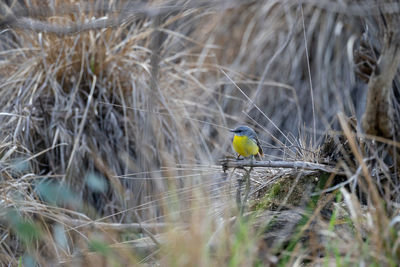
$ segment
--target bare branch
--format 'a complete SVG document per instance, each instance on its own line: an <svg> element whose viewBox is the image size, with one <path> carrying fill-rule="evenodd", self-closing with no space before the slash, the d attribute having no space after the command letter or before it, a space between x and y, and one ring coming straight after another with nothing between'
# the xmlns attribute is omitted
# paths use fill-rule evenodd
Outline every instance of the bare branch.
<svg viewBox="0 0 400 267"><path fill-rule="evenodd" d="M301 161L264 161L244 160L240 160L224 159L219 162L223 166L224 170L231 168L257 167L283 168L289 168L307 170L321 171L329 173L335 173L339 175L344 175L344 172L339 170L338 169L328 165Z"/></svg>

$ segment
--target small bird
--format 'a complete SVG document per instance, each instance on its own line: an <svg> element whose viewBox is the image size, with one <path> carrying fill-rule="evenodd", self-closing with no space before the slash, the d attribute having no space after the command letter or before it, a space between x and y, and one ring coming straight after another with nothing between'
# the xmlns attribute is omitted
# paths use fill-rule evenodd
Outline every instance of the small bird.
<svg viewBox="0 0 400 267"><path fill-rule="evenodd" d="M262 149L256 133L254 130L247 126L239 126L234 129L229 131L234 133L233 143L232 144L235 151L240 155L246 158L247 157L258 155L261 158L263 155L263 151Z"/></svg>

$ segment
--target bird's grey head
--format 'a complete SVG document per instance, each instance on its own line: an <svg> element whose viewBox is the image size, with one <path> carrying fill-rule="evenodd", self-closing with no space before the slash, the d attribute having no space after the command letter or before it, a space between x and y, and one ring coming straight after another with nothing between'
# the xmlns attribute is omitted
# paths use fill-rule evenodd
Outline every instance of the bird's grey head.
<svg viewBox="0 0 400 267"><path fill-rule="evenodd" d="M232 130L229 130L234 133L235 133L235 135L241 136L246 135L254 139L256 138L256 134L254 130L247 126L239 126Z"/></svg>

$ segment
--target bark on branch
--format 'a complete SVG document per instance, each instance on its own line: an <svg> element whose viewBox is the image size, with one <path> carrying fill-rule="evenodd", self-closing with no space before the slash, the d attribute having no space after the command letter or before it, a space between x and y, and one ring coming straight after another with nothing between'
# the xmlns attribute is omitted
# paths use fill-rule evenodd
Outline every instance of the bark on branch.
<svg viewBox="0 0 400 267"><path fill-rule="evenodd" d="M344 172L334 167L328 165L301 161L263 161L245 160L241 160L223 159L219 161L224 170L231 168L257 167L283 168L287 168L307 170L321 171L329 173L335 173L339 175L344 175Z"/></svg>

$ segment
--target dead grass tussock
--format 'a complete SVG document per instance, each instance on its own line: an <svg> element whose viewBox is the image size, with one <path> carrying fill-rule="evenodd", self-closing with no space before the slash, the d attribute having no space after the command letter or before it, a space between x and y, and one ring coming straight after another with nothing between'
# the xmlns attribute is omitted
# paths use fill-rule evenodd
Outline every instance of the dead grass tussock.
<svg viewBox="0 0 400 267"><path fill-rule="evenodd" d="M173 34L166 36L160 51L160 64L157 91L148 86L151 79L151 40L153 32L151 21L145 19L122 24L121 27L79 32L73 35L60 35L20 30L9 30L6 34L10 35L2 41L14 40L11 53L4 55L0 71L4 77L2 82L3 110L25 115L19 118L6 116L2 118L3 132L12 135L13 141L18 141L33 154L54 146L32 165L34 172L50 175L64 173L72 159L71 174L66 177L68 183L82 192L82 174L88 171L102 172L115 189L122 186L112 177L135 172L156 170L160 166L173 166L177 163L193 163L200 159L211 158L206 153L208 136L202 134L202 125L196 121L211 121L206 108L193 107L193 103L206 102L210 95L196 78L197 67L189 62L190 46L181 54L168 48L185 41ZM151 180L147 183L125 181L124 187L130 188L133 194L146 196L166 189L164 182ZM47 20L60 26L90 20L93 14L75 13L52 17ZM186 20L195 13L188 11L166 19L160 27L174 34L174 22ZM185 174L168 169L161 174L170 177ZM89 107L88 100L95 76L97 80ZM77 137L78 151L69 159ZM143 197L135 200L130 206L142 203ZM84 109L88 109L86 121L82 118Z"/></svg>
<svg viewBox="0 0 400 267"><path fill-rule="evenodd" d="M334 118L338 111L358 117L363 108L358 97L365 88L355 77L348 55L359 32L357 18L337 9L333 12L314 3L303 2L305 33L297 2L270 1L235 3L223 10L221 3L198 6L189 1L183 9L179 2L167 12L154 8L158 1L150 2L123 19L118 14L134 10L123 2L113 2L107 6L71 0L63 3L53 2L53 13L32 13L29 19L67 29L71 25L97 25L102 18L117 23L87 30L77 27L61 34L10 27L1 32L0 45L0 126L0 203L2 223L0 240L1 262L14 264L32 260L43 266L56 264L79 265L159 263L165 265L226 265L239 266L255 264L356 264L380 262L388 265L398 263L397 202L398 176L388 162L387 152L373 142L358 138L361 134L357 125L347 126L348 121L342 116L340 122ZM332 157L347 175L339 179L316 172L260 169L253 171L250 198L254 208L240 219L234 202L237 192L237 179L244 175L239 169L222 176L219 167L209 164L229 149L225 126L246 122L257 127L271 158L320 162L318 132L310 131L315 120L317 129L335 129L340 123L345 133L332 142L340 151ZM314 104L310 104L310 75L313 88ZM77 2L83 9L74 8Z"/></svg>
<svg viewBox="0 0 400 267"><path fill-rule="evenodd" d="M2 188L4 209L18 210L21 226L36 218L30 226L40 229L41 240L50 239L48 245L33 246L30 255L40 255L35 260L42 265L47 258L62 262L75 253L73 248L84 251L90 248L80 241L90 240L91 231L71 228L62 224L64 214L69 217L78 218L85 213L95 217L99 214L111 215L104 218L115 221L144 221L155 218L162 220L163 206L168 204L168 198L178 198L171 204L184 203L187 209L192 205L190 188L202 179L202 173L211 169L176 168L177 164L192 164L209 161L211 157L209 150L211 143L200 122L215 121L215 113L210 117L207 107L196 107L195 103L206 103L211 94L195 75L202 70L192 61L191 48L194 44L182 38L186 28L176 23L183 21L189 22L198 11L187 11L165 19L159 27L170 33L163 36L156 88L149 87L152 78L151 53L151 44L154 33L151 19L140 19L124 23L117 28L109 28L80 32L76 34L64 35L20 29L9 29L3 32L2 45L3 49L0 72L2 78L1 95L2 112L8 114L1 117L2 137L8 137L4 147L16 144L23 153L22 161L29 159L27 170L32 176L10 175L6 167L2 167L4 179L17 182ZM61 26L90 21L94 13L77 13L50 16L44 21ZM37 189L42 183L47 193L60 194L52 204L62 205L63 210L43 204ZM56 240L52 240L54 222L61 222L60 234L66 243L66 248L58 246ZM24 248L17 249L13 256L14 247L10 247L5 255L10 255L3 262L18 262L23 254ZM108 185L96 191L88 185L87 180L91 174ZM8 157L17 159L17 153L5 149L2 163L7 164ZM68 194L63 197L64 189L50 180L65 181L69 186ZM126 179L132 173L144 173L139 179ZM15 200L15 192L21 192L24 201ZM178 45L187 47L182 51L170 50ZM84 200L84 205L73 200ZM49 254L41 256L43 250ZM131 213L135 208L138 214ZM181 198L188 200L182 203Z"/></svg>

